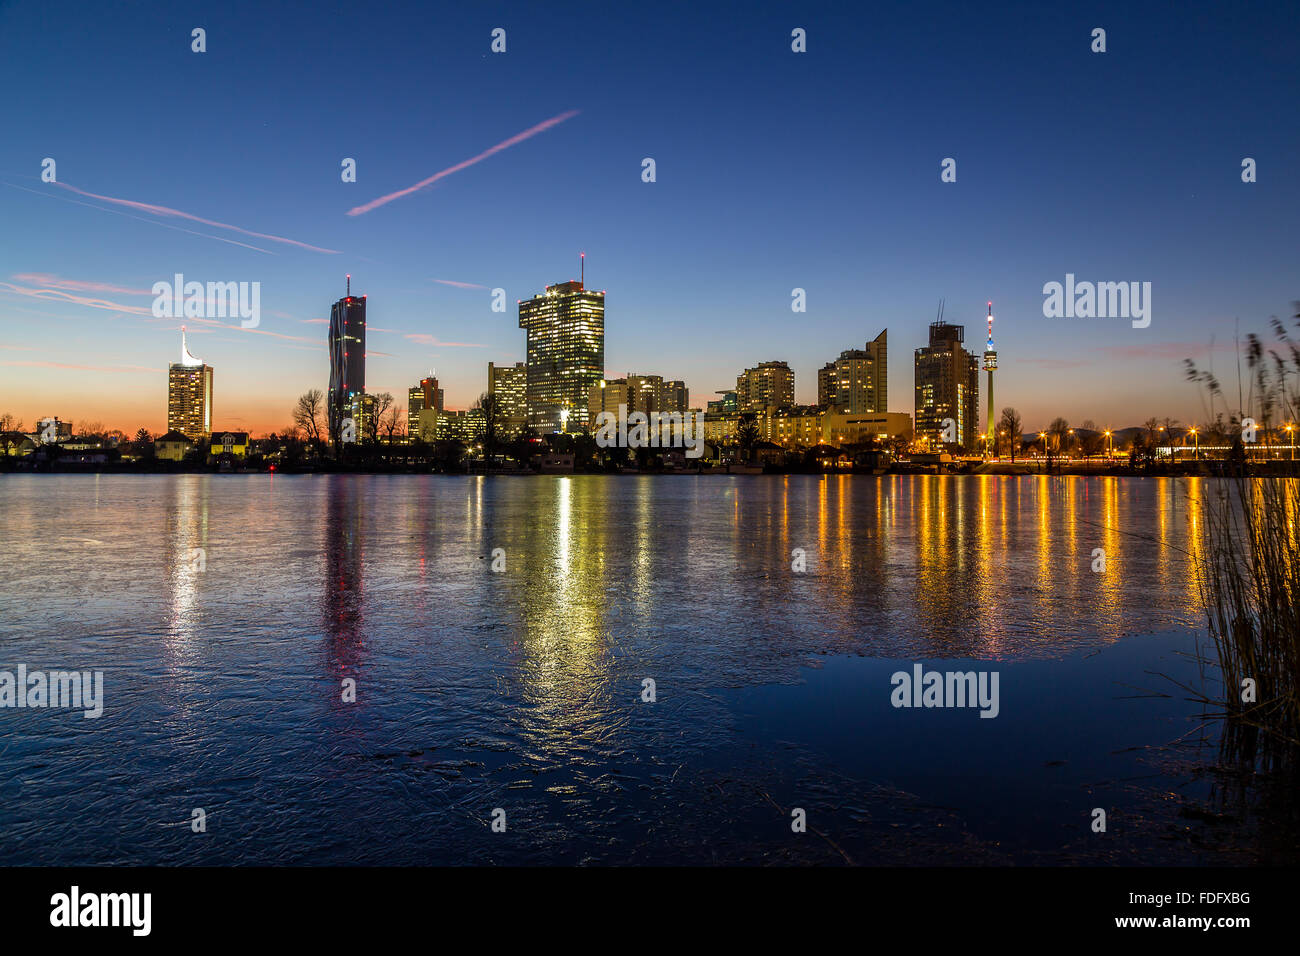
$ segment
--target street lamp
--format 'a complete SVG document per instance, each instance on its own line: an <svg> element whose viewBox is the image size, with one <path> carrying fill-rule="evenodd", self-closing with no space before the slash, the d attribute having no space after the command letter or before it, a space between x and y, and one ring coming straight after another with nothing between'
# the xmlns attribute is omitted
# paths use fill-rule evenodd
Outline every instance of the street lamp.
<svg viewBox="0 0 1300 956"><path fill-rule="evenodd" d="M1292 438L1292 434L1294 426L1292 424L1288 424L1284 427L1288 434L1288 443L1290 447L1290 460L1294 462L1294 456L1295 446Z"/></svg>
<svg viewBox="0 0 1300 956"><path fill-rule="evenodd" d="M1107 440L1107 446L1108 450L1107 452L1108 462L1113 456L1113 448L1112 435L1111 431L1107 430L1104 433Z"/></svg>
<svg viewBox="0 0 1300 956"><path fill-rule="evenodd" d="M1197 429L1193 427L1190 431L1194 439L1195 451L1195 458L1199 461L1199 438Z"/></svg>

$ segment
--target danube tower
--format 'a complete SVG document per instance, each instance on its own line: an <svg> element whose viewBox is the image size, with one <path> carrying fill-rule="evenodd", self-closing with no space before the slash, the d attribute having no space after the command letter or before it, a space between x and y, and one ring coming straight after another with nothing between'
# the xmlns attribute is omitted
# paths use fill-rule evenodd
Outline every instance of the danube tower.
<svg viewBox="0 0 1300 956"><path fill-rule="evenodd" d="M993 335L993 318L990 301L988 305L988 315L987 319L988 331L986 349L983 356L983 367L987 374L987 391L988 395L987 404L988 411L987 424L987 436L988 448L992 451L996 451L994 409L993 373L997 366L997 354L994 348Z"/></svg>

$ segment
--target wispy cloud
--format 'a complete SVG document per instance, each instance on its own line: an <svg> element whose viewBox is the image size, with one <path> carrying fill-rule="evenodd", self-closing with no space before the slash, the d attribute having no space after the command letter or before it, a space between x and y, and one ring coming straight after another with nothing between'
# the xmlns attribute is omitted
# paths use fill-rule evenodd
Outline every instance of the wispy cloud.
<svg viewBox="0 0 1300 956"><path fill-rule="evenodd" d="M267 336L283 340L302 342L314 345L325 345L319 339L291 335L260 328L247 328L218 320L204 317L187 317L180 321L190 327L196 324L209 327L214 331L229 331ZM168 321L178 321L169 317ZM202 331L201 328L194 331Z"/></svg>
<svg viewBox="0 0 1300 956"><path fill-rule="evenodd" d="M83 206L101 212L121 216L160 227L232 245L270 255L276 255L270 251L254 245L185 228L179 226L129 214L125 212L67 197L60 196L48 191L40 191L0 180L0 184L27 192L45 199L54 200Z"/></svg>
<svg viewBox="0 0 1300 956"><path fill-rule="evenodd" d="M483 348L488 347L484 344L441 341L432 335L424 333L406 333L403 338L431 347L450 347Z"/></svg>
<svg viewBox="0 0 1300 956"><path fill-rule="evenodd" d="M1208 343L1179 342L1167 342L1141 345L1106 347L1101 350L1109 357L1115 359L1146 360L1163 360L1180 361L1185 358L1200 358L1209 354L1210 350Z"/></svg>
<svg viewBox="0 0 1300 956"><path fill-rule="evenodd" d="M380 197L348 211L347 216L359 216L388 203L426 188L439 180L476 164L493 155L549 129L579 114L579 110L570 110L544 121L493 146L479 154L445 169L409 187Z"/></svg>
<svg viewBox="0 0 1300 956"><path fill-rule="evenodd" d="M316 246L310 244L280 236L252 231L230 224L208 219L169 207L88 192L59 181L56 185L82 196L165 217L176 217L235 232L257 238L294 246L312 251L329 254L338 254L339 251Z"/></svg>
<svg viewBox="0 0 1300 956"><path fill-rule="evenodd" d="M158 373L163 369L139 366L105 366L72 364L44 361L17 361L15 362L4 362L0 364L6 366L37 367L67 370L82 370L112 372L139 372Z"/></svg>
<svg viewBox="0 0 1300 956"><path fill-rule="evenodd" d="M57 289L39 289L0 282L0 289L19 295L50 301L60 301L115 312L152 316L152 310L141 306L130 306L102 299L80 296Z"/></svg>
<svg viewBox="0 0 1300 956"><path fill-rule="evenodd" d="M1018 365L1033 366L1051 370L1060 370L1090 366L1096 364L1095 361L1048 358L1039 358L1028 357L1015 359Z"/></svg>
<svg viewBox="0 0 1300 956"><path fill-rule="evenodd" d="M470 289L487 289L488 287L479 284L456 281L452 280L438 279L434 278L432 281L442 284L459 288Z"/></svg>
<svg viewBox="0 0 1300 956"><path fill-rule="evenodd" d="M80 292L96 292L148 296L153 295L152 291L147 289L137 289L96 281L71 279L43 273L22 273L11 276L17 281L46 286L57 289Z"/></svg>

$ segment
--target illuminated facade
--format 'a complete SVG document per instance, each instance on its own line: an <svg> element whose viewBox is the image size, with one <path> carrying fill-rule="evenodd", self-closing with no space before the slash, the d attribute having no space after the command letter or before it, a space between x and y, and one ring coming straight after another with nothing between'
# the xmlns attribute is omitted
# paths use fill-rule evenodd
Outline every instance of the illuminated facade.
<svg viewBox="0 0 1300 956"><path fill-rule="evenodd" d="M915 437L926 439L933 449L944 444L944 424L946 419L954 420L956 443L968 451L975 451L978 440L979 359L963 347L964 327L939 320L929 325L929 347L916 349L914 369L915 399Z"/></svg>
<svg viewBox="0 0 1300 956"><path fill-rule="evenodd" d="M785 361L770 361L745 370L738 376L736 392L738 410L742 412L761 412L770 406L778 408L788 407L794 405L794 373Z"/></svg>
<svg viewBox="0 0 1300 956"><path fill-rule="evenodd" d="M589 424L588 412L591 387L602 379L604 372L604 325L605 293L586 290L582 281L570 281L547 287L545 293L519 302L519 326L527 332L525 397L528 411L528 425L535 432L578 431Z"/></svg>
<svg viewBox="0 0 1300 956"><path fill-rule="evenodd" d="M437 379L431 375L421 380L417 386L412 386L408 391L408 405L407 430L408 440L415 440L420 434L420 412L426 410L442 411L445 390L439 388Z"/></svg>
<svg viewBox="0 0 1300 956"><path fill-rule="evenodd" d="M706 407L706 413L721 415L735 415L738 411L737 393L733 390L718 391L717 394L723 397L708 401Z"/></svg>
<svg viewBox="0 0 1300 956"><path fill-rule="evenodd" d="M353 395L346 412L340 417L353 419L355 427L355 437L357 442L366 441L378 435L378 405L376 396L362 393Z"/></svg>
<svg viewBox="0 0 1300 956"><path fill-rule="evenodd" d="M599 381L589 389L588 406L589 420L594 422L596 416L605 410L617 415L620 404L625 406L628 413L636 411L686 414L689 410L689 391L682 380L665 380L662 376L630 373L625 378Z"/></svg>
<svg viewBox="0 0 1300 956"><path fill-rule="evenodd" d="M168 431L182 434L192 441L208 437L212 429L213 369L189 353L185 341L185 330L182 326L182 353L180 363L169 364L168 381Z"/></svg>
<svg viewBox="0 0 1300 956"><path fill-rule="evenodd" d="M512 366L500 366L488 362L488 393L496 397L503 423L511 431L522 430L527 424L528 419L527 406L527 367L522 361Z"/></svg>
<svg viewBox="0 0 1300 956"><path fill-rule="evenodd" d="M887 385L888 375L887 328L863 349L845 350L837 359L823 367L818 374L818 405L829 409L856 414L884 412L887 408Z"/></svg>
<svg viewBox="0 0 1300 956"><path fill-rule="evenodd" d="M351 297L349 276L348 294L333 305L328 326L328 341L331 373L327 403L329 435L331 442L338 443L342 420L352 416L353 399L365 393L366 297ZM363 431L357 422L357 436Z"/></svg>

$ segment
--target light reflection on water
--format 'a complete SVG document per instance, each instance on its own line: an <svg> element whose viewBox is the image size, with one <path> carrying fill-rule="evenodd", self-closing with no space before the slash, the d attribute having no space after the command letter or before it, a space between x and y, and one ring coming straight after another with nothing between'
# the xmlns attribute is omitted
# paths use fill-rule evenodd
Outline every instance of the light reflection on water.
<svg viewBox="0 0 1300 956"><path fill-rule="evenodd" d="M29 843L0 853L9 862L214 862L657 861L648 833L694 808L696 824L676 823L674 859L693 860L691 846L720 846L699 808L703 792L727 793L730 780L807 772L834 791L815 755L781 758L770 740L739 756L746 729L732 691L799 681L805 663L841 654L910 661L943 659L1050 660L1127 637L1200 624L1187 550L1189 494L1198 494L1198 479L862 477L637 477L191 476L9 476L0 483L0 607L24 609L0 621L1 667L105 669L108 713L98 722L53 712L0 711L11 747L0 818ZM483 844L483 807L510 804L528 840ZM227 826L199 849L175 823L200 804ZM49 836L60 818L105 809L76 848ZM729 859L743 859L756 838L740 813ZM643 678L657 681L660 703L639 704ZM793 549L807 552L807 574L791 573ZM357 680L357 703L340 701L344 679ZM505 550L507 572L491 572L492 549ZM1093 548L1105 549L1107 573L1092 572ZM900 767L870 766L872 778L893 778ZM193 548L205 550L205 570L192 566Z"/></svg>

